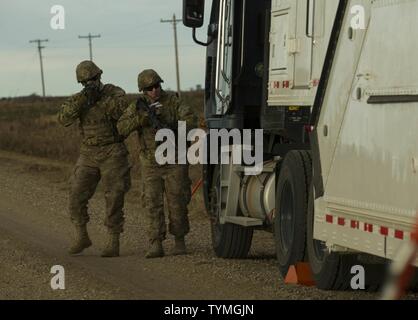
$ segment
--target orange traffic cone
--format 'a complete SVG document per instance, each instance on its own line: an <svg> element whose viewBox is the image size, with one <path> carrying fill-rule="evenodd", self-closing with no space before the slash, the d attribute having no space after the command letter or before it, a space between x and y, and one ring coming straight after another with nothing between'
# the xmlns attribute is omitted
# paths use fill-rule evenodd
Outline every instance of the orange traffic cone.
<svg viewBox="0 0 418 320"><path fill-rule="evenodd" d="M296 265L292 265L289 269L284 281L286 285L287 284L292 284L308 286L315 286L315 282L313 278L309 263L297 263Z"/></svg>

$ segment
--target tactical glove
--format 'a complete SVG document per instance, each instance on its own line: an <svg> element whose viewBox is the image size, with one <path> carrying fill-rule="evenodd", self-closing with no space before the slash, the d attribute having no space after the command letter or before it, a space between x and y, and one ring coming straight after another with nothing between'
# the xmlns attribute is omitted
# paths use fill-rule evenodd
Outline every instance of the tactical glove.
<svg viewBox="0 0 418 320"><path fill-rule="evenodd" d="M100 98L100 92L97 87L90 86L86 86L83 90L82 92L85 96L87 99L87 105L90 107L94 105Z"/></svg>

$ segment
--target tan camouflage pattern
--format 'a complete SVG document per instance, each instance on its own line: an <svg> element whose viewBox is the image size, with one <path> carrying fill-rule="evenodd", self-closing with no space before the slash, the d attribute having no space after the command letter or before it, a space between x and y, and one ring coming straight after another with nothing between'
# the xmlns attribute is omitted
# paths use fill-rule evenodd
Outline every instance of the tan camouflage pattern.
<svg viewBox="0 0 418 320"><path fill-rule="evenodd" d="M104 188L106 207L105 224L111 233L123 233L124 214L123 210L125 193L130 189L130 166L128 160L128 152L122 138L117 132L116 125L118 119L127 107L124 91L112 85L104 85L101 89L101 97L95 105L88 107L86 103L86 97L80 93L71 97L61 106L58 116L58 120L64 127L78 122L83 140L80 149L80 156L74 169L70 181L69 209L71 220L76 226L84 226L89 220L88 209L88 202L94 194L99 181L102 181Z"/></svg>
<svg viewBox="0 0 418 320"><path fill-rule="evenodd" d="M140 92L144 90L145 88L150 87L158 83L162 83L164 82L158 74L157 72L151 69L149 69L141 72L138 76L138 87Z"/></svg>
<svg viewBox="0 0 418 320"><path fill-rule="evenodd" d="M151 126L148 120L148 115L144 112L138 112L135 101L127 108L117 123L119 134L126 138L135 131L138 132L140 151L145 157L150 164L156 164L155 159L155 152L158 146L155 141L155 131ZM185 121L187 129L188 130L198 127L198 118L191 108L183 103L181 99L178 98L176 94L166 92L162 90L159 102L164 106L161 108L161 113L159 116L160 121L172 129L177 129L178 125L178 121ZM150 99L145 95L141 95L140 98L145 100L149 104L151 104Z"/></svg>
<svg viewBox="0 0 418 320"><path fill-rule="evenodd" d="M101 69L91 61L83 61L77 66L76 71L76 76L78 83L82 82L87 81L92 79L98 75L103 73Z"/></svg>
<svg viewBox="0 0 418 320"><path fill-rule="evenodd" d="M188 204L182 184L184 177L184 166L180 165L155 166L147 164L141 156L141 168L144 186L144 192L143 196L145 208L145 216L147 228L147 234L151 242L155 240L163 241L166 237L166 231L167 231L164 212L164 194L166 198L169 226L168 231L173 235L177 237L184 237L190 230L187 205Z"/></svg>
<svg viewBox="0 0 418 320"><path fill-rule="evenodd" d="M159 166L155 160L155 151L158 146L155 141L155 130L151 127L146 113L137 111L136 103L132 103L126 110L118 122L118 131L125 138L135 131L138 135L140 150L140 165L143 179L142 183L143 191L142 197L148 229L149 241L164 240L166 235L166 227L164 213L164 193L167 201L169 227L169 232L175 236L181 237L186 235L189 231L188 211L187 206L190 201L191 183L188 173L188 165L171 165ZM163 105L159 119L169 128L177 128L179 121L186 121L187 130L196 128L198 120L193 110L181 101L176 94L168 93L162 90L159 102ZM142 95L141 99L151 102L147 96Z"/></svg>
<svg viewBox="0 0 418 320"><path fill-rule="evenodd" d="M124 91L120 88L109 84L102 86L101 93L101 97L97 103L92 107L87 107L87 98L82 92L74 95L64 102L60 109L58 116L58 121L65 126L69 126L78 121L80 129L82 140L81 152L88 150L92 146L103 146L114 143L122 142L123 138L118 133L116 125L118 120L127 107L127 102Z"/></svg>
<svg viewBox="0 0 418 320"><path fill-rule="evenodd" d="M70 216L73 223L78 226L83 226L89 222L88 203L94 194L100 179L103 185L106 205L105 220L104 224L109 229L111 233L123 233L124 215L123 209L124 205L124 197L130 188L130 166L127 159L127 152L124 144L114 144L107 146L98 148L96 157L88 157L84 155L80 155L70 180Z"/></svg>

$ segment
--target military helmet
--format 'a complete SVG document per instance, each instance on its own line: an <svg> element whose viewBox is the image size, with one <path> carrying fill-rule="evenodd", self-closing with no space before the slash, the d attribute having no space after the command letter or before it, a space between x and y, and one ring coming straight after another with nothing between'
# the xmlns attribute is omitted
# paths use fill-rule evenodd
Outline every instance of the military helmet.
<svg viewBox="0 0 418 320"><path fill-rule="evenodd" d="M79 83L82 82L90 80L94 78L98 75L100 75L104 72L99 68L98 68L96 64L95 64L91 61L83 61L77 66L76 71L77 80Z"/></svg>
<svg viewBox="0 0 418 320"><path fill-rule="evenodd" d="M164 82L158 74L157 72L151 69L149 69L142 71L138 76L138 85L139 91L143 91L144 89L160 83Z"/></svg>

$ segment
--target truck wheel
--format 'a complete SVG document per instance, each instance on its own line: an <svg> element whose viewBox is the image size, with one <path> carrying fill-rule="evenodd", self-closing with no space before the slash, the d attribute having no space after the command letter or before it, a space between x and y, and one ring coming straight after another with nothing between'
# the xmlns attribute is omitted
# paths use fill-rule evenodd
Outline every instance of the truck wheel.
<svg viewBox="0 0 418 320"><path fill-rule="evenodd" d="M351 290L351 281L354 275L351 272L351 268L356 265L360 265L364 267L365 271L365 289L370 292L379 290L386 274L386 264L378 264L364 263L360 261L357 254L343 254L335 252L329 252L323 242L313 238L314 214L314 201L313 190L310 190L308 207L307 228L307 247L308 259L310 264L311 270L318 288L324 290Z"/></svg>
<svg viewBox="0 0 418 320"><path fill-rule="evenodd" d="M414 268L413 273L414 271L414 276L412 277L411 284L409 286L409 290L414 293L418 293L418 268Z"/></svg>
<svg viewBox="0 0 418 320"><path fill-rule="evenodd" d="M209 208L211 219L211 223L212 245L215 252L218 257L228 259L239 259L246 258L250 249L253 235L253 228L248 228L232 224L221 224L219 219L220 213L220 179L220 170L218 165L214 171L210 196L210 204Z"/></svg>
<svg viewBox="0 0 418 320"><path fill-rule="evenodd" d="M349 288L351 276L351 267L355 265L355 257L352 255L343 255L336 253L329 253L325 245L322 241L314 240L313 236L314 216L314 201L313 190L310 190L308 209L307 226L307 245L308 257L311 269L318 288L324 290L343 290Z"/></svg>
<svg viewBox="0 0 418 320"><path fill-rule="evenodd" d="M304 260L306 249L306 220L308 201L308 191L312 176L311 159L309 152L305 151L292 151L287 154L281 167L276 192L276 214L274 220L274 230L277 258L281 274L285 277L290 266Z"/></svg>

